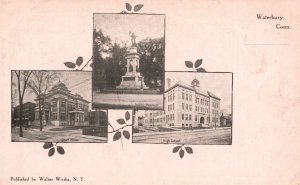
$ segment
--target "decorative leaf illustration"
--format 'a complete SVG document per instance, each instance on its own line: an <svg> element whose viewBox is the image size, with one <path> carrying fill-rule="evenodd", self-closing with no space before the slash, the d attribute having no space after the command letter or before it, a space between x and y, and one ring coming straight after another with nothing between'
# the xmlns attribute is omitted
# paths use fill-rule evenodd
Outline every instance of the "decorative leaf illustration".
<svg viewBox="0 0 300 185"><path fill-rule="evenodd" d="M121 132L119 131L115 133L113 137L113 141L116 141L120 139L121 137Z"/></svg>
<svg viewBox="0 0 300 185"><path fill-rule="evenodd" d="M53 149L52 147L48 152L48 156L50 157L54 155L55 151L54 147Z"/></svg>
<svg viewBox="0 0 300 185"><path fill-rule="evenodd" d="M185 147L185 151L186 149L187 153L192 154L193 153L193 149L190 147Z"/></svg>
<svg viewBox="0 0 300 185"><path fill-rule="evenodd" d="M181 147L182 146L177 146L173 148L173 153L174 153L178 152Z"/></svg>
<svg viewBox="0 0 300 185"><path fill-rule="evenodd" d="M186 67L191 68L193 68L193 63L190 61L185 61L185 63Z"/></svg>
<svg viewBox="0 0 300 185"><path fill-rule="evenodd" d="M128 3L126 3L126 8L129 12L130 11L132 10L132 6Z"/></svg>
<svg viewBox="0 0 300 185"><path fill-rule="evenodd" d="M66 153L65 152L63 148L64 147L58 146L57 146L57 152L62 155Z"/></svg>
<svg viewBox="0 0 300 185"><path fill-rule="evenodd" d="M123 134L126 139L130 139L130 134L126 129L125 131L124 129Z"/></svg>
<svg viewBox="0 0 300 185"><path fill-rule="evenodd" d="M207 71L203 68L199 68L195 70L197 70L197 72L205 72Z"/></svg>
<svg viewBox="0 0 300 185"><path fill-rule="evenodd" d="M124 10L119 13L125 14L128 13Z"/></svg>
<svg viewBox="0 0 300 185"><path fill-rule="evenodd" d="M202 63L202 59L199 59L195 61L195 68L198 68Z"/></svg>
<svg viewBox="0 0 300 185"><path fill-rule="evenodd" d="M81 57L78 57L76 61L76 65L79 66L83 63L83 57L79 56Z"/></svg>
<svg viewBox="0 0 300 185"><path fill-rule="evenodd" d="M118 119L117 122L121 125L125 124L126 123L124 119L122 118Z"/></svg>
<svg viewBox="0 0 300 185"><path fill-rule="evenodd" d="M183 158L184 154L184 150L181 149L179 152L179 155L181 159Z"/></svg>
<svg viewBox="0 0 300 185"><path fill-rule="evenodd" d="M46 142L43 146L44 149L48 149L52 147L53 147L53 143L49 142Z"/></svg>
<svg viewBox="0 0 300 185"><path fill-rule="evenodd" d="M135 5L134 8L134 12L136 12L140 10L143 6L143 4L137 4L139 5Z"/></svg>
<svg viewBox="0 0 300 185"><path fill-rule="evenodd" d="M130 118L130 113L127 111L126 110L125 117L125 118L127 122Z"/></svg>
<svg viewBox="0 0 300 185"><path fill-rule="evenodd" d="M66 62L64 63L66 67L67 66L69 68L75 68L77 66L72 62Z"/></svg>

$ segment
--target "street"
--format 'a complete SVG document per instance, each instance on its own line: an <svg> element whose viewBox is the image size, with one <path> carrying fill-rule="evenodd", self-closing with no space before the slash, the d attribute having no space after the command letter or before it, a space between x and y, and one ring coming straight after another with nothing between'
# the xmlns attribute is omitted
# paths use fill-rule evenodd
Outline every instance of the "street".
<svg viewBox="0 0 300 185"><path fill-rule="evenodd" d="M23 137L19 137L19 128L15 127L13 128L12 129L12 141L28 141L49 142L90 142L105 143L107 139L104 137L91 136L87 135L82 135L82 131L81 129L75 130L55 131L51 131L47 130L40 131L37 129L24 129L23 127Z"/></svg>
<svg viewBox="0 0 300 185"><path fill-rule="evenodd" d="M215 130L216 129L208 129L190 130L186 131L186 130L167 132L160 132L138 133L134 133L133 136L133 143L162 143L191 144L195 144L220 145L231 144L231 128L229 127L224 127L220 128L220 127Z"/></svg>

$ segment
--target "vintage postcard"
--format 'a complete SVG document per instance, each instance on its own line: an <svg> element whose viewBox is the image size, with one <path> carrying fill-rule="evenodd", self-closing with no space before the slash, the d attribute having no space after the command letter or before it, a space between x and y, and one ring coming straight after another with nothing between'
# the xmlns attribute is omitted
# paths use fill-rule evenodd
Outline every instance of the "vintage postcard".
<svg viewBox="0 0 300 185"><path fill-rule="evenodd" d="M233 1L223 0L130 0L126 1L116 0L108 1L100 0L78 1L54 0L0 0L0 47L1 75L0 82L1 94L0 169L0 185L133 185L137 184L150 185L300 185L300 122L300 88L299 83L300 59L300 0L237 0Z"/></svg>

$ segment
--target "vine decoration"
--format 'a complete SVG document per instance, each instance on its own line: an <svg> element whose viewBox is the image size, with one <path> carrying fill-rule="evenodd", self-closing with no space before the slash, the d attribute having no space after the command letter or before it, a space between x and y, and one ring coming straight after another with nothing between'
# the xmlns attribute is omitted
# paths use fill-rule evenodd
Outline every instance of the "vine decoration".
<svg viewBox="0 0 300 185"><path fill-rule="evenodd" d="M132 5L129 3L127 3L125 4L126 10L124 10L120 13L125 13L123 14L130 13L134 13L140 11L143 7L145 5L141 4L139 4L135 5L132 9Z"/></svg>
<svg viewBox="0 0 300 185"><path fill-rule="evenodd" d="M59 154L64 155L65 153L65 151L63 147L61 146L56 145L59 143L57 141L54 145L52 142L46 142L45 144L44 142L43 148L45 149L49 149L48 152L48 156L50 157L54 155L56 150Z"/></svg>
<svg viewBox="0 0 300 185"><path fill-rule="evenodd" d="M89 62L92 61L93 57L93 55L85 64L80 70L80 68L83 63L83 58L84 57L80 56L76 59L76 62L64 62L64 65L69 68L82 71L86 66L90 63L90 66L91 68L93 63L92 63Z"/></svg>
<svg viewBox="0 0 300 185"><path fill-rule="evenodd" d="M190 61L185 61L185 66L188 68L190 68L194 70L194 71L201 72L206 72L206 70L204 68L200 67L202 64L202 59L197 59L194 63Z"/></svg>
<svg viewBox="0 0 300 185"><path fill-rule="evenodd" d="M175 146L173 149L173 153L177 153L178 152L181 159L184 157L185 151L189 154L193 154L193 150L192 148L188 146L184 146L184 144L178 146Z"/></svg>
<svg viewBox="0 0 300 185"><path fill-rule="evenodd" d="M113 137L113 141L118 141L120 138L120 140L122 144L122 149L123 147L122 135L128 140L129 140L131 136L129 131L125 130L126 127L130 127L133 125L131 124L127 124L127 122L130 118L131 117L129 112L127 110L125 113L125 120L124 118L120 118L116 120L120 127L116 129L116 128L112 126L112 124L108 122L108 126L110 126L112 130L113 131L108 131L108 133L114 134Z"/></svg>

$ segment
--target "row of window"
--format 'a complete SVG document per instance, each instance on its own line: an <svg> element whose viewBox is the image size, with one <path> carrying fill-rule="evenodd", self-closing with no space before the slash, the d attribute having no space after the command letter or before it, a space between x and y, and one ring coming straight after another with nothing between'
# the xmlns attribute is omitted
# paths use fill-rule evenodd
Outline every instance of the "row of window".
<svg viewBox="0 0 300 185"><path fill-rule="evenodd" d="M169 105L168 106L168 111L174 110L174 103Z"/></svg>
<svg viewBox="0 0 300 185"><path fill-rule="evenodd" d="M168 102L174 100L175 100L175 94L173 93L169 95L168 96Z"/></svg>
<svg viewBox="0 0 300 185"><path fill-rule="evenodd" d="M196 99L195 103L198 103L199 104L208 106L209 105L209 101L205 99L196 97Z"/></svg>
<svg viewBox="0 0 300 185"><path fill-rule="evenodd" d="M169 114L171 115L166 115L166 119L167 121L171 121L174 120L174 114Z"/></svg>
<svg viewBox="0 0 300 185"><path fill-rule="evenodd" d="M192 111L192 105L187 104L183 103L182 104L182 110L187 110Z"/></svg>
<svg viewBox="0 0 300 185"><path fill-rule="evenodd" d="M208 113L208 108L200 107L196 106L196 112L207 113Z"/></svg>
<svg viewBox="0 0 300 185"><path fill-rule="evenodd" d="M186 114L182 114L182 120L192 120L192 115Z"/></svg>
<svg viewBox="0 0 300 185"><path fill-rule="evenodd" d="M192 101L192 95L186 94L183 92L182 93L182 98L183 100L187 100Z"/></svg>
<svg viewBox="0 0 300 185"><path fill-rule="evenodd" d="M216 108L220 107L219 106L218 102L212 102L212 107Z"/></svg>
<svg viewBox="0 0 300 185"><path fill-rule="evenodd" d="M66 110L66 100L61 100L60 103L60 111L65 112ZM53 112L57 112L57 101L55 100L53 100L51 104L52 113ZM82 104L78 104L77 107L79 109L84 111L88 111L88 106L86 106ZM69 110L75 109L76 107L76 105L74 104L68 103L67 108Z"/></svg>

